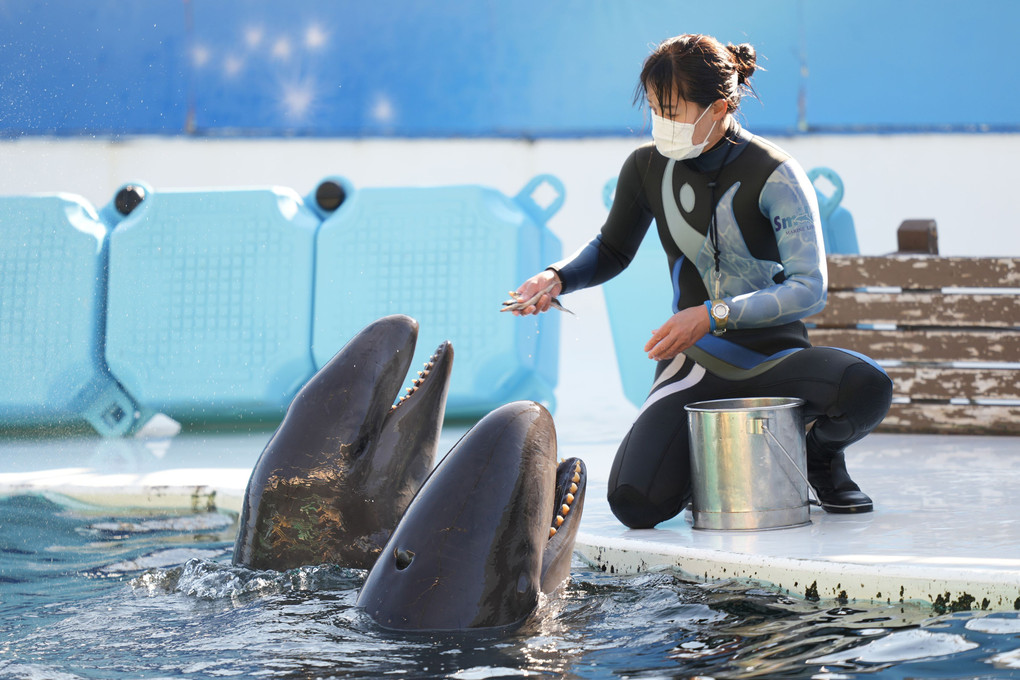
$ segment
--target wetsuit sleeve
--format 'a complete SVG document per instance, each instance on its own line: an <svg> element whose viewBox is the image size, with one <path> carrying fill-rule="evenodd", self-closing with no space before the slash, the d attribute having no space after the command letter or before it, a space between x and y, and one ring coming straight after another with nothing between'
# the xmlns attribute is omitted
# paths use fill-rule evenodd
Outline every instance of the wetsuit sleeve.
<svg viewBox="0 0 1020 680"><path fill-rule="evenodd" d="M548 267L558 274L563 286L562 294L604 283L618 274L629 265L637 251L653 217L643 193L644 174L640 170L642 149L637 149L624 163L619 176L613 203L606 222L597 236L569 257Z"/></svg>
<svg viewBox="0 0 1020 680"><path fill-rule="evenodd" d="M757 328L788 323L821 311L825 307L827 276L820 215L814 189L805 173L795 161L787 160L773 171L763 188L759 198L759 207L763 215L768 218L776 238L784 279L781 283L731 298L729 328Z"/></svg>

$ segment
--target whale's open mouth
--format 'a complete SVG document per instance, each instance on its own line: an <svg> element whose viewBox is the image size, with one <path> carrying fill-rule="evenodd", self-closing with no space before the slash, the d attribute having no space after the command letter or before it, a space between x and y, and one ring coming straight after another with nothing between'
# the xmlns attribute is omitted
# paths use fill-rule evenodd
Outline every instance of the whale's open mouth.
<svg viewBox="0 0 1020 680"><path fill-rule="evenodd" d="M451 346L450 341L445 341L438 346L436 350L425 364L422 370L417 371L417 377L412 380L412 385L406 388L405 392L390 408L391 413L396 410L414 397L417 393L426 383L431 372L440 360L445 357L450 350Z"/></svg>
<svg viewBox="0 0 1020 680"><path fill-rule="evenodd" d="M576 458L560 461L557 472L554 514L553 522L549 532L549 539L553 538L566 521L574 505L579 489L587 473L581 460Z"/></svg>

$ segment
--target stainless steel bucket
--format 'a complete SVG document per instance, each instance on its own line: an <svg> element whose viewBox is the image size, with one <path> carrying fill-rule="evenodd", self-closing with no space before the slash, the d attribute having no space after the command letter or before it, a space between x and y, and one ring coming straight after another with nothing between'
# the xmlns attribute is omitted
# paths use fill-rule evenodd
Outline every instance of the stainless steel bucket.
<svg viewBox="0 0 1020 680"><path fill-rule="evenodd" d="M745 398L705 401L688 404L693 505L694 529L749 530L789 528L810 523L810 515L806 466L805 433L801 407L804 401L796 398Z"/></svg>

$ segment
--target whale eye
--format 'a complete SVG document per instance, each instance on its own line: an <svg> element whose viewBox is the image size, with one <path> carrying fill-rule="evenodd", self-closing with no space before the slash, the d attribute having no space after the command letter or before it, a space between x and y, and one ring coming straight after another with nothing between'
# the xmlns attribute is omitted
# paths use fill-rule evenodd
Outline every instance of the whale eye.
<svg viewBox="0 0 1020 680"><path fill-rule="evenodd" d="M404 570L410 565L413 560L415 553L411 551L397 548L399 549L394 549L395 565L398 570Z"/></svg>

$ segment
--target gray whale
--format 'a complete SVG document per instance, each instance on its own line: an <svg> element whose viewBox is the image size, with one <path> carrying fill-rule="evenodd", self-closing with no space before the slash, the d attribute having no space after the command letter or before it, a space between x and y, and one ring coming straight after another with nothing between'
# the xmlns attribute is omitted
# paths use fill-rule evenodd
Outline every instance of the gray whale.
<svg viewBox="0 0 1020 680"><path fill-rule="evenodd" d="M296 395L280 425L262 453L247 485L232 562L255 569L284 570L301 566L328 563L366 569L371 567L412 498L434 466L453 360L453 348L448 342L440 345L408 396L394 406L396 396L405 382L418 336L418 323L408 316L394 315L373 322L349 341Z"/></svg>

